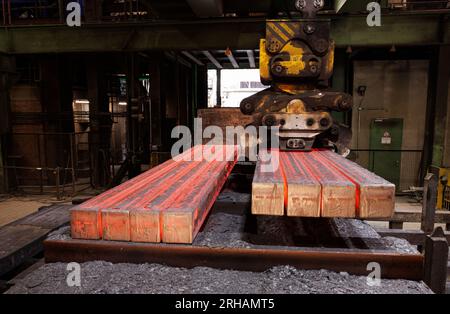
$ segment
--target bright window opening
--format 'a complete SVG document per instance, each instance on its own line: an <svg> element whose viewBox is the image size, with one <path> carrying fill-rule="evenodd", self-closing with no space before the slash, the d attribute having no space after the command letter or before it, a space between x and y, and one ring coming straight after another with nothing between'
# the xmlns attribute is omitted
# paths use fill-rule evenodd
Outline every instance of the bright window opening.
<svg viewBox="0 0 450 314"><path fill-rule="evenodd" d="M218 86L217 81L217 70L208 70L208 107L239 107L240 103L243 99L248 97L266 88L260 81L260 76L259 69L227 69L225 70L221 70L220 77L221 78L220 85L220 102L217 101L217 90Z"/></svg>

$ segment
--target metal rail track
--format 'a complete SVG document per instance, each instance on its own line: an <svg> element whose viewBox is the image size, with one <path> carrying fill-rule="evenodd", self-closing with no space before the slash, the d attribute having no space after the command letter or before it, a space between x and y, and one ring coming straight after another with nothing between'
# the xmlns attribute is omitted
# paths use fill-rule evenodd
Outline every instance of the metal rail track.
<svg viewBox="0 0 450 314"><path fill-rule="evenodd" d="M274 247L261 246L257 248L237 248L227 247L215 248L183 245L147 244L124 242L110 242L99 240L71 240L48 240L44 242L46 262L84 262L100 260L116 263L157 263L177 267L191 268L201 266L223 269L227 269L251 271L264 271L274 266L281 265L289 265L303 269L325 269L357 275L368 275L367 265L372 262L380 263L382 278L418 280L423 279L423 254L405 254L388 251L378 251L354 249L329 249Z"/></svg>

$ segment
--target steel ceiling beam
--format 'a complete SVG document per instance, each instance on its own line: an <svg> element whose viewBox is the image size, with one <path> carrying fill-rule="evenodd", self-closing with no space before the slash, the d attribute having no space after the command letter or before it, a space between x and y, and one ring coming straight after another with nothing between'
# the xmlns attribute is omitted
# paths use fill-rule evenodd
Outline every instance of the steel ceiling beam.
<svg viewBox="0 0 450 314"><path fill-rule="evenodd" d="M334 0L334 9L336 12L340 12L340 11L345 4L346 4L347 0Z"/></svg>
<svg viewBox="0 0 450 314"><path fill-rule="evenodd" d="M181 53L188 58L198 65L203 66L204 66L204 63L195 57L190 53L186 51L182 51Z"/></svg>
<svg viewBox="0 0 450 314"><path fill-rule="evenodd" d="M237 69L239 68L239 64L238 63L234 57L232 52L231 50L227 50L226 49L225 54L229 60L233 67L233 68Z"/></svg>
<svg viewBox="0 0 450 314"><path fill-rule="evenodd" d="M255 68L256 67L254 54L253 50L247 50L247 53L249 64L251 68Z"/></svg>
<svg viewBox="0 0 450 314"><path fill-rule="evenodd" d="M223 67L214 57L210 52L205 50L206 51L202 51L202 52L216 67L216 68L220 69L224 68Z"/></svg>
<svg viewBox="0 0 450 314"><path fill-rule="evenodd" d="M73 28L62 25L24 26L4 27L0 29L0 52L21 54L79 52L124 52L123 45L131 30L135 29L136 33L127 45L126 51L165 50L205 50L222 49L227 46L234 50L256 49L259 45L259 40L265 36L265 19L259 19L222 18L211 20L202 20L187 22L120 23L110 24L85 24L79 28ZM441 15L431 14L424 15L402 14L383 16L381 27L367 27L365 15L360 16L332 17L331 36L335 41L338 47L357 46L363 47L386 46L397 46L430 45L450 44L450 22Z"/></svg>

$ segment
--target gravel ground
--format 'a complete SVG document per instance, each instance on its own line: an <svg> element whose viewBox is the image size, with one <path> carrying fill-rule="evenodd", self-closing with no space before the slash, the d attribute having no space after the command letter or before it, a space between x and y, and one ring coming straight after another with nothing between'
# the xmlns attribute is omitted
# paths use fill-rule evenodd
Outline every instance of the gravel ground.
<svg viewBox="0 0 450 314"><path fill-rule="evenodd" d="M279 266L261 273L241 271L221 270L204 267L198 267L191 269L178 268L154 264L112 264L107 262L97 261L82 264L81 269L82 287L70 287L66 284L67 264L62 263L46 264L15 284L7 293L147 293L235 293L239 294L256 293L285 293L302 294L309 293L344 294L363 293L431 293L424 283L405 280L382 280L381 287L368 287L365 277L333 272L324 270L298 270L289 266ZM220 212L213 213L195 240L193 245L213 247L236 247L251 248L256 246L252 240L257 237L259 241L274 241L280 245L288 245L294 249L295 236L306 232L304 221L279 217L257 217L257 235L245 233L246 216ZM332 232L335 236L347 238L346 245L353 245L352 239L363 239L368 248L378 248L406 253L417 253L416 249L405 240L394 238L381 238L371 226L364 222L352 219L334 219ZM49 236L53 239L70 239L70 228L64 227Z"/></svg>
<svg viewBox="0 0 450 314"><path fill-rule="evenodd" d="M255 247L255 240L261 244L295 246L302 246L295 241L295 237L303 233L304 234L302 219L286 217L271 217L261 216L257 217L257 222L258 236L250 234L246 234L244 229L246 216L229 214L221 212L216 212L211 215L206 224L202 232L198 234L194 242L195 245L213 247L239 247L248 248ZM368 223L355 219L334 219L333 222L335 226L335 236L341 238L348 247L355 247L354 239L358 240L356 244L362 245L359 240L362 238L366 249L377 249L390 250L403 253L418 253L415 247L409 244L406 240L390 237L382 238Z"/></svg>
<svg viewBox="0 0 450 314"><path fill-rule="evenodd" d="M252 293L261 294L316 294L320 293L327 294L424 294L433 293L422 283L403 280L382 280L380 286L374 287L367 285L365 277L350 275L346 273L337 273L324 270L314 271L298 270L289 266L283 266L275 267L265 272L259 273L213 269L204 267L189 269L169 267L155 264L114 264L98 261L81 264L81 287L70 287L66 284L67 264L62 263L46 264L20 281L5 293L10 294L120 294L124 293L131 294L172 294L185 293L194 294L217 293L248 294Z"/></svg>

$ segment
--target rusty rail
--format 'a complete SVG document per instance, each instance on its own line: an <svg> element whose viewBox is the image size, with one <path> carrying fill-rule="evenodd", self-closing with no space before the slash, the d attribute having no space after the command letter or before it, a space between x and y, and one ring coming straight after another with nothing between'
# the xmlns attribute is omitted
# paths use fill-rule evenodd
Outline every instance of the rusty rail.
<svg viewBox="0 0 450 314"><path fill-rule="evenodd" d="M149 244L122 242L108 242L100 240L45 240L44 245L46 262L84 262L100 260L116 263L157 263L171 266L192 268L197 266L248 271L264 271L274 266L281 265L290 265L303 269L325 269L357 275L368 275L367 265L372 262L378 262L381 266L381 277L388 278L415 280L423 280L423 254L403 254L390 251L377 251L346 249L323 249L301 248L290 249L282 247L238 248L227 247L223 248L214 248L198 246Z"/></svg>

